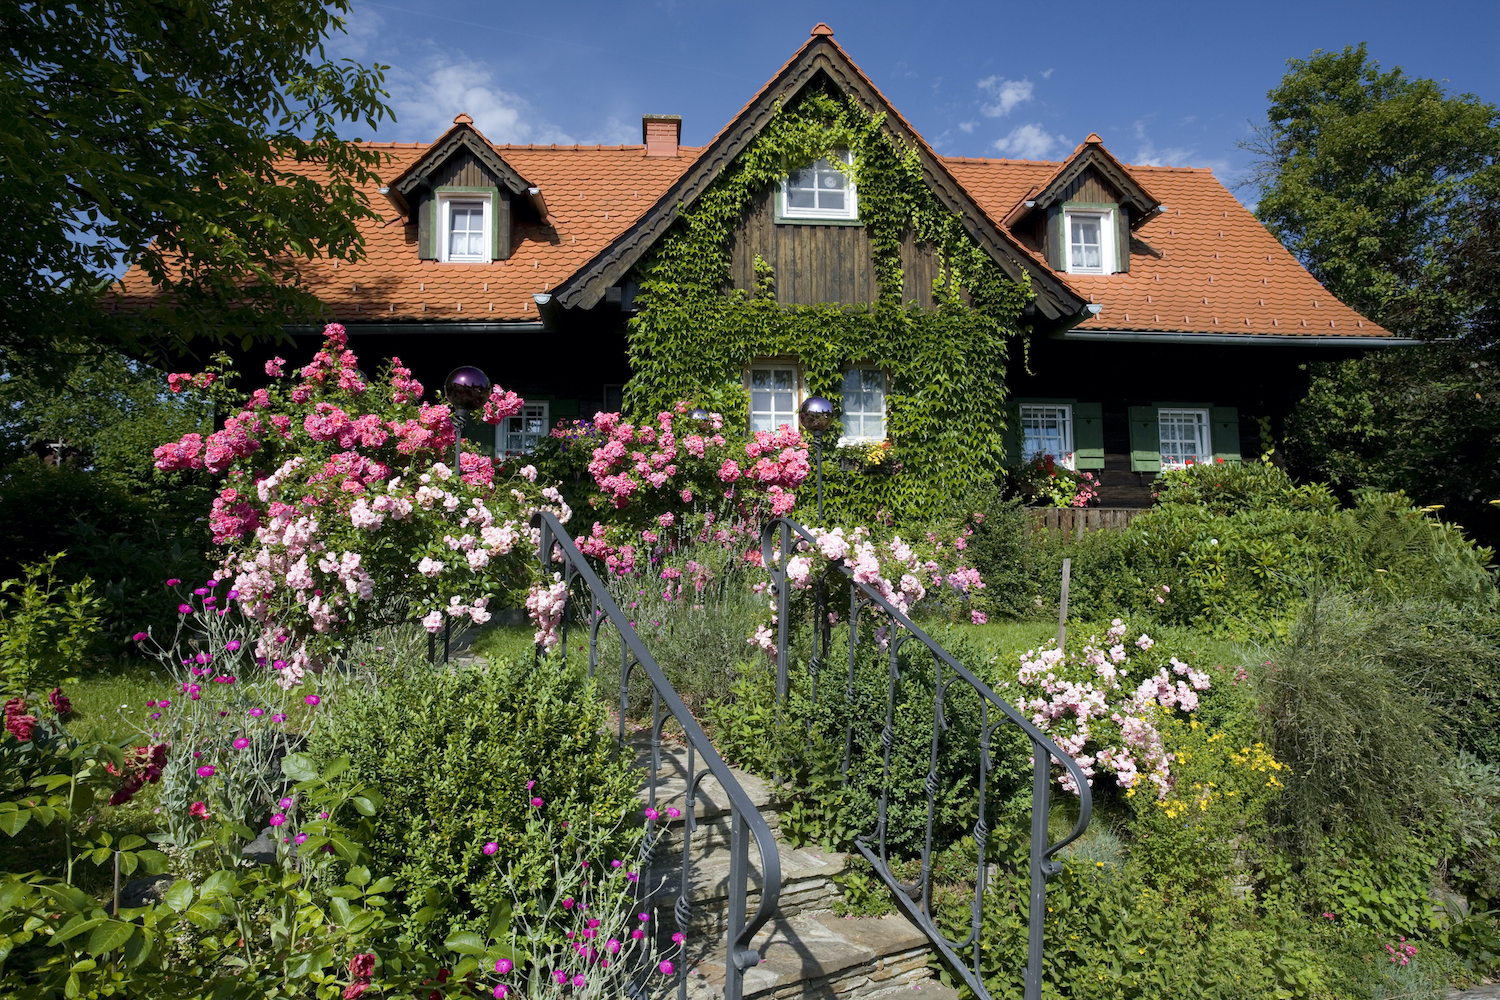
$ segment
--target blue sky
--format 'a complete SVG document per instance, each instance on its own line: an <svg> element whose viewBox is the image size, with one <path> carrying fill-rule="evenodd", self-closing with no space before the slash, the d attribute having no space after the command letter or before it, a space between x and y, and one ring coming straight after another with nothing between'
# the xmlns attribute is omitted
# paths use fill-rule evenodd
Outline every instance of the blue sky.
<svg viewBox="0 0 1500 1000"><path fill-rule="evenodd" d="M950 155L1058 158L1094 130L1126 162L1210 167L1231 186L1245 176L1254 156L1236 146L1264 116L1267 92L1284 75L1286 60L1365 41L1381 66L1437 79L1449 90L1500 103L1500 2L1341 2L1054 3L720 2L716 0L555 0L526 6L464 0L353 0L347 35L332 42L329 54L389 65L388 88L399 120L364 138L430 142L463 110L494 142L639 143L642 113L681 114L684 143L699 144L709 140L802 43L819 20L829 23L839 43L938 151ZM1255 191L1239 189L1241 199L1253 203Z"/></svg>

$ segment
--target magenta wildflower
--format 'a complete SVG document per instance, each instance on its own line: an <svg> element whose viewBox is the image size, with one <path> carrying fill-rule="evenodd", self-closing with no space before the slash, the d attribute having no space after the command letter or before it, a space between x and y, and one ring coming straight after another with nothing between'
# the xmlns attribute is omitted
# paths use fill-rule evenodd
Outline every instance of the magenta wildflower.
<svg viewBox="0 0 1500 1000"><path fill-rule="evenodd" d="M306 704L310 706L316 706L320 703L320 699L318 695L309 695L304 698Z"/></svg>
<svg viewBox="0 0 1500 1000"><path fill-rule="evenodd" d="M174 578L170 578L166 580L166 585L170 587L179 585L181 583L180 579Z"/></svg>
<svg viewBox="0 0 1500 1000"><path fill-rule="evenodd" d="M215 579L210 579L206 581L206 587L210 589L216 588L220 583Z"/></svg>
<svg viewBox="0 0 1500 1000"><path fill-rule="evenodd" d="M685 935L681 932L677 932L672 935L671 939L674 944L681 945L685 944Z"/></svg>
<svg viewBox="0 0 1500 1000"><path fill-rule="evenodd" d="M264 709L257 707L249 710L248 714L253 717L260 717L264 715Z"/></svg>
<svg viewBox="0 0 1500 1000"><path fill-rule="evenodd" d="M675 807L669 807L667 810L668 817L674 819L679 818L682 814L681 810Z"/></svg>
<svg viewBox="0 0 1500 1000"><path fill-rule="evenodd" d="M672 962L668 960L663 960L658 967L660 971L663 975L670 975L674 972L674 967Z"/></svg>
<svg viewBox="0 0 1500 1000"><path fill-rule="evenodd" d="M502 983L495 986L493 992L493 996L498 1000L505 1000L509 991L509 987Z"/></svg>
<svg viewBox="0 0 1500 1000"><path fill-rule="evenodd" d="M496 853L498 849L498 843L492 841L486 843L483 848L483 853L486 855L492 855Z"/></svg>
<svg viewBox="0 0 1500 1000"><path fill-rule="evenodd" d="M541 808L544 804L544 800L538 797L533 797L531 800L531 806L534 808Z"/></svg>
<svg viewBox="0 0 1500 1000"><path fill-rule="evenodd" d="M250 745L250 740L244 736L234 739L232 746L236 749L242 750L246 748Z"/></svg>
<svg viewBox="0 0 1500 1000"><path fill-rule="evenodd" d="M270 819L269 824L273 827L279 827L285 824L286 820L286 816L281 813L276 813Z"/></svg>
<svg viewBox="0 0 1500 1000"><path fill-rule="evenodd" d="M298 833L294 839L294 844L301 845L308 839L308 834L304 833Z"/></svg>
<svg viewBox="0 0 1500 1000"><path fill-rule="evenodd" d="M574 975L571 980L572 984L575 988L582 988L586 983L586 977L580 973Z"/></svg>
<svg viewBox="0 0 1500 1000"><path fill-rule="evenodd" d="M195 589L194 592L195 595L202 596L208 595L209 591L207 588L200 587Z"/></svg>
<svg viewBox="0 0 1500 1000"><path fill-rule="evenodd" d="M644 814L648 820L654 821L658 819L659 815L655 809L651 808L647 808L644 812Z"/></svg>
<svg viewBox="0 0 1500 1000"><path fill-rule="evenodd" d="M241 647L241 643L237 640L232 640L226 643L225 650L231 652L239 650Z"/></svg>
<svg viewBox="0 0 1500 1000"><path fill-rule="evenodd" d="M285 809L291 808L293 804L293 799L290 797L283 797L278 804L280 808Z"/></svg>
<svg viewBox="0 0 1500 1000"><path fill-rule="evenodd" d="M631 931L631 938L638 940L643 939L645 935L643 930L638 929Z"/></svg>
<svg viewBox="0 0 1500 1000"><path fill-rule="evenodd" d="M613 860L611 863L611 867L617 869L623 866L623 862L619 860Z"/></svg>
<svg viewBox="0 0 1500 1000"><path fill-rule="evenodd" d="M618 939L612 938L606 942L606 949L612 954L616 954L620 951L621 943Z"/></svg>
<svg viewBox="0 0 1500 1000"><path fill-rule="evenodd" d="M574 905L575 901L571 896L562 900L562 906L566 909L571 909Z"/></svg>
<svg viewBox="0 0 1500 1000"><path fill-rule="evenodd" d="M195 611L191 605L185 603L179 605L178 609L179 613L186 615L192 614Z"/></svg>
<svg viewBox="0 0 1500 1000"><path fill-rule="evenodd" d="M214 776L215 771L215 767L212 765L202 765L197 770L198 777L207 778Z"/></svg>
<svg viewBox="0 0 1500 1000"><path fill-rule="evenodd" d="M509 973L514 967L512 961L505 958L501 958L495 962L495 969L496 973L504 975Z"/></svg>
<svg viewBox="0 0 1500 1000"><path fill-rule="evenodd" d="M132 640L139 642L149 638L148 632L138 632L133 635Z"/></svg>

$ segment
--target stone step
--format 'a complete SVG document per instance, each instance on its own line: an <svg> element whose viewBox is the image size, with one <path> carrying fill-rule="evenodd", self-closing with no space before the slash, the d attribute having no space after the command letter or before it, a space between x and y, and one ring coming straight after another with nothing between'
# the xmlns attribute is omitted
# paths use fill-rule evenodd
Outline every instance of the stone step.
<svg viewBox="0 0 1500 1000"><path fill-rule="evenodd" d="M916 996L926 1000L956 1000L957 992L937 982L928 966L929 945L924 935L902 917L840 918L827 913L776 919L763 928L751 944L761 955L761 963L745 973L744 996L764 1000L871 1000L875 998ZM695 1000L714 1000L723 994L726 939L719 937L695 946L690 938L683 956L688 970L689 997Z"/></svg>
<svg viewBox="0 0 1500 1000"><path fill-rule="evenodd" d="M782 882L778 903L778 915L786 917L829 910L841 891L833 879L844 870L848 854L794 848L778 840L776 845L780 862ZM695 848L691 853L689 898L692 905L689 931L696 935L724 933L728 925L730 851L726 842L703 852ZM677 927L671 915L681 886L682 861L680 849L669 854L657 849L645 876L653 905L660 914L661 926ZM753 843L748 849L750 874L747 890L747 915L753 915L760 903L760 890L763 883L761 859Z"/></svg>

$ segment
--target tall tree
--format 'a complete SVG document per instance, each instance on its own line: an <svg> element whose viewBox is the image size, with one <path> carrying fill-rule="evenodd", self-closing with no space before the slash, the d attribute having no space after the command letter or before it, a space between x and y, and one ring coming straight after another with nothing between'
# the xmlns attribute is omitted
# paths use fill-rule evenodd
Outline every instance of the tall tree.
<svg viewBox="0 0 1500 1000"><path fill-rule="evenodd" d="M1268 120L1248 146L1262 155L1257 176L1262 188L1256 214L1333 294L1397 333L1427 338L1452 337L1463 331L1470 309L1469 296L1453 282L1453 226L1463 221L1500 154L1500 110L1470 94L1448 96L1435 80L1407 78L1399 67L1384 73L1362 44L1336 53L1316 52L1307 60L1292 59L1283 82L1269 93Z"/></svg>
<svg viewBox="0 0 1500 1000"><path fill-rule="evenodd" d="M323 41L341 28L350 0L47 0L0 5L0 187L6 192L5 223L0 229L0 348L9 366L72 366L66 355L147 332L181 341L203 336L218 342L277 332L287 318L315 313L317 301L296 279L295 259L323 254L354 260L362 252L355 221L373 214L359 190L379 164L379 155L338 138L341 123L362 121L372 129L390 112L382 102L383 68L326 60ZM164 295L129 326L107 319L98 307L105 289L130 261L138 263Z"/></svg>
<svg viewBox="0 0 1500 1000"><path fill-rule="evenodd" d="M1269 96L1268 120L1248 147L1260 153L1258 215L1330 291L1398 335L1428 340L1430 346L1372 352L1362 359L1314 366L1310 391L1287 425L1287 453L1295 470L1353 491L1360 488L1403 489L1420 502L1439 505L1490 544L1500 540L1500 510L1487 502L1500 496L1500 262L1494 241L1500 232L1500 110L1472 95L1448 96L1437 82L1382 70L1362 45L1289 62L1289 72Z"/></svg>

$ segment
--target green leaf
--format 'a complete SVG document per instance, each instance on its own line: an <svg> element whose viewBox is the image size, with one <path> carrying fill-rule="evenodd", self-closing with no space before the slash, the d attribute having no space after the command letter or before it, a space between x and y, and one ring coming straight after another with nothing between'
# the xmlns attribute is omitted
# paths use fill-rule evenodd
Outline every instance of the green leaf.
<svg viewBox="0 0 1500 1000"><path fill-rule="evenodd" d="M368 797L362 796L357 796L350 800L355 809L362 815L368 817L373 817L376 813L376 809L374 804Z"/></svg>
<svg viewBox="0 0 1500 1000"><path fill-rule="evenodd" d="M189 907L184 914L186 918L197 926L205 930L214 928L222 921L223 917L219 911L203 900Z"/></svg>
<svg viewBox="0 0 1500 1000"><path fill-rule="evenodd" d="M303 753L292 753L282 759L281 766L283 773L289 778L298 782L314 780L319 776L316 767L311 757Z"/></svg>
<svg viewBox="0 0 1500 1000"><path fill-rule="evenodd" d="M223 870L219 870L212 873L203 883L199 891L200 898L205 901L214 901L220 898L232 895L237 886L237 882L233 873Z"/></svg>
<svg viewBox="0 0 1500 1000"><path fill-rule="evenodd" d="M122 838L117 848L123 851L134 851L148 843L145 838L135 834L129 834Z"/></svg>
<svg viewBox="0 0 1500 1000"><path fill-rule="evenodd" d="M470 956L463 959L454 966L452 972L452 978L461 981L479 967L479 961L477 958Z"/></svg>
<svg viewBox="0 0 1500 1000"><path fill-rule="evenodd" d="M132 967L137 967L149 957L154 945L154 932L149 928L142 926L136 928L136 933L126 942L123 953L127 963Z"/></svg>
<svg viewBox="0 0 1500 1000"><path fill-rule="evenodd" d="M350 758L346 755L341 755L328 763L321 775L321 779L325 782L329 782L334 778L343 773L350 767Z"/></svg>
<svg viewBox="0 0 1500 1000"><path fill-rule="evenodd" d="M395 886L395 880L390 876L384 876L368 887L367 892L373 894L377 894L390 892Z"/></svg>
<svg viewBox="0 0 1500 1000"><path fill-rule="evenodd" d="M148 849L137 852L137 856L147 874L154 875L162 874L166 869L168 862L167 856L163 853L154 849Z"/></svg>
<svg viewBox="0 0 1500 1000"><path fill-rule="evenodd" d="M107 921L107 917L98 917L88 918L79 913L65 923L62 928L51 938L54 944L61 943L81 934L92 930Z"/></svg>
<svg viewBox="0 0 1500 1000"><path fill-rule="evenodd" d="M186 878L177 878L163 894L162 901L177 913L181 913L192 903L194 896L194 887Z"/></svg>
<svg viewBox="0 0 1500 1000"><path fill-rule="evenodd" d="M14 803L2 803L0 807L0 830L13 837L24 827L31 817L30 810L17 808ZM8 810L2 807L11 806Z"/></svg>
<svg viewBox="0 0 1500 1000"><path fill-rule="evenodd" d="M462 954L471 955L483 955L485 951L484 941L478 934L471 931L459 931L449 936L444 943L449 950Z"/></svg>
<svg viewBox="0 0 1500 1000"><path fill-rule="evenodd" d="M5 882L0 884L0 911L16 907L31 894L30 886L22 882Z"/></svg>
<svg viewBox="0 0 1500 1000"><path fill-rule="evenodd" d="M135 926L126 922L112 919L106 921L95 929L89 939L86 950L90 954L95 956L112 951L125 943L134 934Z"/></svg>
<svg viewBox="0 0 1500 1000"><path fill-rule="evenodd" d="M371 874L368 867L362 866L350 868L346 876L346 881L354 885L362 887L366 886L370 882Z"/></svg>
<svg viewBox="0 0 1500 1000"><path fill-rule="evenodd" d="M352 912L348 900L338 897L333 897L330 901L329 909L334 923L342 927L348 927L352 919Z"/></svg>

